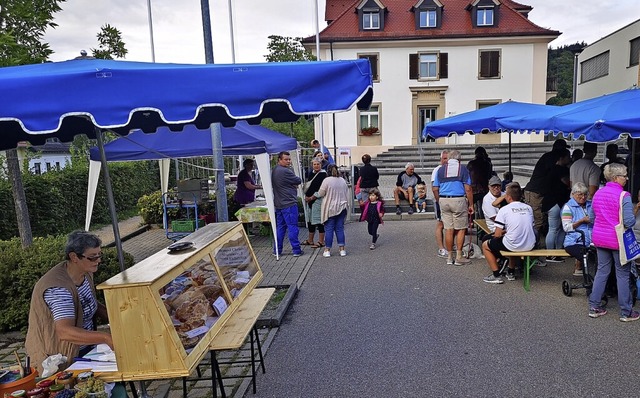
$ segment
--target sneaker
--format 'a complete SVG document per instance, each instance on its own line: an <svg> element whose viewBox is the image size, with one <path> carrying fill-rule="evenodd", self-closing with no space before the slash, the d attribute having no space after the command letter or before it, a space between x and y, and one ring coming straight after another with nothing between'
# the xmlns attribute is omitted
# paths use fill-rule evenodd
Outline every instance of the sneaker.
<svg viewBox="0 0 640 398"><path fill-rule="evenodd" d="M408 210L408 214L410 215L414 214L414 210L411 206Z"/></svg>
<svg viewBox="0 0 640 398"><path fill-rule="evenodd" d="M467 265L471 263L471 260L468 259L463 257L459 257L455 259L454 265L458 266Z"/></svg>
<svg viewBox="0 0 640 398"><path fill-rule="evenodd" d="M499 267L499 273L501 274L505 274L508 266L509 261L508 258L504 258L498 263Z"/></svg>
<svg viewBox="0 0 640 398"><path fill-rule="evenodd" d="M377 246L373 243L372 243L369 248L369 249L374 250L376 247Z"/></svg>
<svg viewBox="0 0 640 398"><path fill-rule="evenodd" d="M483 280L484 282L494 284L500 284L504 283L504 280L500 277L495 277L492 273L491 275L484 277Z"/></svg>
<svg viewBox="0 0 640 398"><path fill-rule="evenodd" d="M509 281L514 281L516 280L515 273L511 273L507 272L506 275L506 279Z"/></svg>
<svg viewBox="0 0 640 398"><path fill-rule="evenodd" d="M297 253L293 253L293 255L291 256L295 257L299 257L303 255L305 253L301 251L302 252Z"/></svg>
<svg viewBox="0 0 640 398"><path fill-rule="evenodd" d="M346 250L340 250L339 254L340 254L341 257L343 257L347 255L347 254Z"/></svg>
<svg viewBox="0 0 640 398"><path fill-rule="evenodd" d="M420 213L426 213L426 209L420 209Z"/></svg>
<svg viewBox="0 0 640 398"><path fill-rule="evenodd" d="M330 257L331 255L330 251L324 251L323 253L323 257Z"/></svg>
<svg viewBox="0 0 640 398"><path fill-rule="evenodd" d="M598 317L606 315L607 313L606 309L602 308L591 308L589 311L589 312L588 316L592 318L598 318ZM622 317L620 319L622 322Z"/></svg>
<svg viewBox="0 0 640 398"><path fill-rule="evenodd" d="M576 270L573 272L573 276L578 276L580 277L584 275L584 273L582 269L578 269L580 270Z"/></svg>
<svg viewBox="0 0 640 398"><path fill-rule="evenodd" d="M545 262L550 263L548 262L555 263L559 263L564 262L564 259L562 257L552 256L548 256L550 257L546 257Z"/></svg>
<svg viewBox="0 0 640 398"><path fill-rule="evenodd" d="M454 265L454 260L452 258L448 258L447 261L447 265Z"/></svg>
<svg viewBox="0 0 640 398"><path fill-rule="evenodd" d="M619 319L623 322L628 322L635 321L639 319L640 319L640 313L637 311L633 310L632 309L628 315L621 315Z"/></svg>
<svg viewBox="0 0 640 398"><path fill-rule="evenodd" d="M448 258L448 251L445 249L439 249L438 252L438 257L444 258Z"/></svg>
<svg viewBox="0 0 640 398"><path fill-rule="evenodd" d="M396 215L401 215L402 213L402 211L400 207L397 207L396 210Z"/></svg>

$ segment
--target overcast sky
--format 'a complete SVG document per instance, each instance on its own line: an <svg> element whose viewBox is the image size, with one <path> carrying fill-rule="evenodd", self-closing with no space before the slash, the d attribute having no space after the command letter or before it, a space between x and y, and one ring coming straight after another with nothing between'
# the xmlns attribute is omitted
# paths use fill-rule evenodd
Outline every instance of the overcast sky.
<svg viewBox="0 0 640 398"><path fill-rule="evenodd" d="M129 53L125 59L133 61L152 61L147 8L147 0L68 0L62 4L63 10L55 15L55 22L60 26L47 32L45 39L55 52L51 58L54 62L77 57L82 49L88 50L97 47L96 35L102 25L108 23L120 30ZM303 37L315 34L314 15L314 0L232 0L236 62L265 62L269 35ZM584 41L590 44L640 18L640 0L519 0L520 3L531 5L534 9L529 16L533 22L543 27L564 32L561 36L550 44L554 47ZM205 63L200 0L151 0L156 62L189 63ZM209 0L211 16L214 58L215 63L231 63L232 57L229 23L229 0ZM324 26L324 0L319 0L321 30Z"/></svg>

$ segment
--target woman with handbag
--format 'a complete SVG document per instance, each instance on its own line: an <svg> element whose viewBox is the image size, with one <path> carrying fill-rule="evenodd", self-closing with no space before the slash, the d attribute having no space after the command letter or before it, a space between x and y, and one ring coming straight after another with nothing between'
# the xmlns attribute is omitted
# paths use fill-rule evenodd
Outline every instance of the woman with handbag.
<svg viewBox="0 0 640 398"><path fill-rule="evenodd" d="M321 221L321 212L322 198L316 198L314 195L319 189L323 181L327 175L326 171L322 167L321 159L315 158L312 161L312 173L309 180L304 186L306 207L309 220L308 223L309 237L304 241L300 243L303 245L309 245L314 248L324 247L325 233L324 226ZM314 239L316 228L318 231L319 239L317 243L314 243Z"/></svg>
<svg viewBox="0 0 640 398"><path fill-rule="evenodd" d="M607 280L614 265L616 274L618 294L618 301L620 308L620 321L626 322L640 319L640 314L632 308L633 300L630 289L630 263L627 259L625 244L620 232L633 227L635 222L630 194L622 189L628 180L627 169L624 165L612 163L605 166L604 175L607 184L595 193L589 218L593 221L592 241L597 250L598 264L592 291L589 298L589 317L594 318L606 315L607 311L601 305L602 298L605 290Z"/></svg>

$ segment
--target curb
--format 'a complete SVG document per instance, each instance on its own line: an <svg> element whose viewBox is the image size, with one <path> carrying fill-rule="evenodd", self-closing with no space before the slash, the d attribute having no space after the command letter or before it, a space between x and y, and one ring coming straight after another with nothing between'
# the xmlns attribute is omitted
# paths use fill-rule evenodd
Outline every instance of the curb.
<svg viewBox="0 0 640 398"><path fill-rule="evenodd" d="M259 317L256 322L256 326L260 328L266 327L271 328L280 326L283 319L289 307L293 301L298 291L297 285L277 285L275 286L262 286L265 287L274 287L277 289L287 288L287 292L275 311L275 313L272 317L266 318Z"/></svg>
<svg viewBox="0 0 640 398"><path fill-rule="evenodd" d="M141 227L126 235L122 236L121 237L121 242L123 242L134 237L139 235L147 231L151 228L149 225L145 225ZM103 247L114 247L115 245L115 240L103 245Z"/></svg>

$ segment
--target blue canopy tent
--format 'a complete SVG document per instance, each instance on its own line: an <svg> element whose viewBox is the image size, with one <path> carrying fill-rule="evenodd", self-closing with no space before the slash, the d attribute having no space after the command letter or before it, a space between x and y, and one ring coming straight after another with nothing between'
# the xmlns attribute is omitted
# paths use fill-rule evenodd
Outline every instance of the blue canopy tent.
<svg viewBox="0 0 640 398"><path fill-rule="evenodd" d="M165 127L160 127L155 134L146 134L138 130L125 137L121 137L104 145L104 149L107 161L124 161L159 160L162 192L168 191L169 163L170 158L185 158L205 156L212 156L213 151L211 137L208 131L198 130L192 125L188 125L180 132L173 132ZM244 121L240 121L233 127L221 127L222 141L222 155L255 155L258 169L262 176L263 184L267 187L271 186L269 155L283 151L295 151L298 146L296 139L257 125L253 126ZM85 229L89 230L90 223L101 164L101 158L99 148L95 147L90 149L90 160ZM275 220L275 209L273 205L273 198L270 190L264 190L270 215ZM275 236L275 223L271 224Z"/></svg>
<svg viewBox="0 0 640 398"><path fill-rule="evenodd" d="M254 124L265 117L278 122L295 120L302 115L347 111L356 105L361 109L368 109L373 97L373 86L370 66L367 60L220 65L188 65L98 60L84 58L70 61L0 68L0 150L15 148L20 141L28 141L35 145L43 144L47 138L55 137L63 141L71 141L75 135L82 134L98 139L98 145L102 147L102 130L111 130L124 135L137 128L149 133L164 125L178 130L191 123L200 128L211 128L213 138L216 142L213 147L220 146L220 129L217 122L229 127L243 118ZM102 156L102 163L117 249L122 268L124 263L106 158Z"/></svg>
<svg viewBox="0 0 640 398"><path fill-rule="evenodd" d="M515 115L511 117L500 119L497 124L502 129L518 131L538 131L553 134L561 134L566 137L571 134L575 139L583 135L586 141L598 143L612 141L620 138L622 134L627 134L635 138L640 138L640 89L635 88L578 102L560 107L550 107L534 113Z"/></svg>
<svg viewBox="0 0 640 398"><path fill-rule="evenodd" d="M528 114L541 111L541 110L557 108L553 106L513 101L510 100L503 103L472 111L427 123L423 130L422 137L430 136L434 138L446 137L453 134L461 135L465 133L478 134L492 132L499 132L503 129L499 126L498 121L503 118L518 115ZM511 135L509 135L509 170L511 170Z"/></svg>

